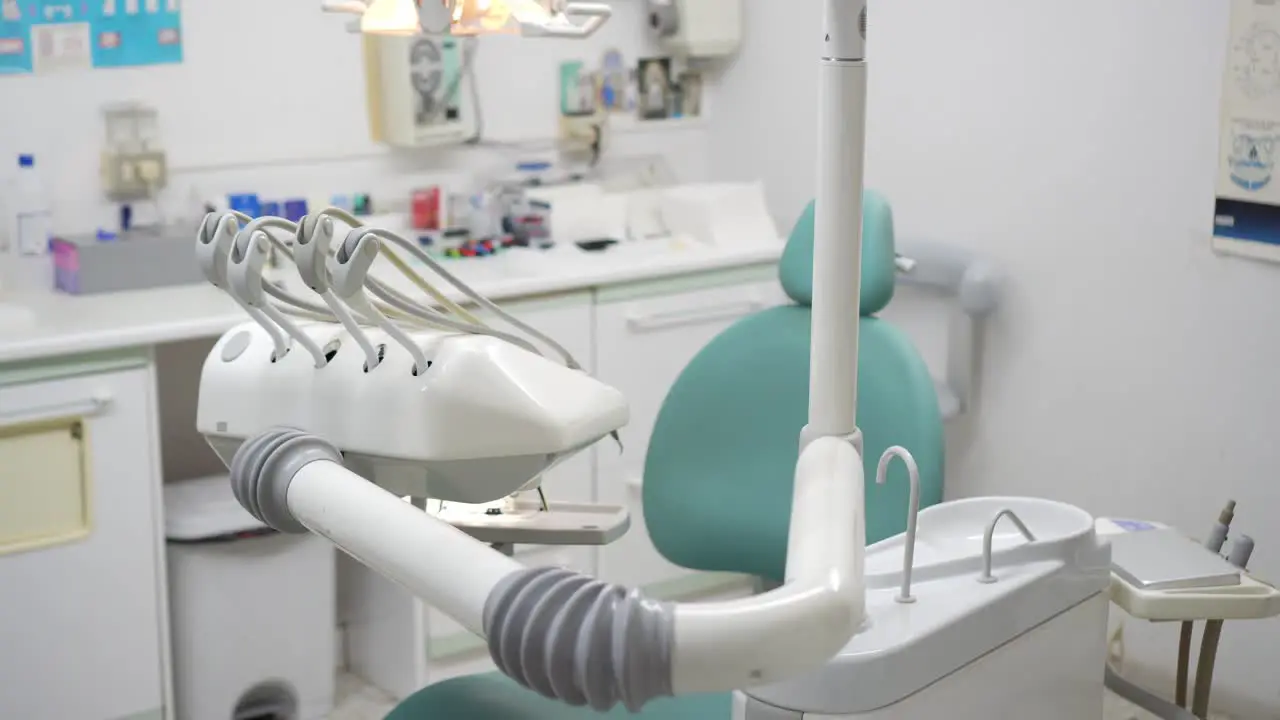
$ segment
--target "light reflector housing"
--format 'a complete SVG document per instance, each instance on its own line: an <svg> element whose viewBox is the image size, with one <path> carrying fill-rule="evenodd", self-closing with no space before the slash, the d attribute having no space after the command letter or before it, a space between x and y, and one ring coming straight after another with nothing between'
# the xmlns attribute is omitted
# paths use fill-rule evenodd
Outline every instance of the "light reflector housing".
<svg viewBox="0 0 1280 720"><path fill-rule="evenodd" d="M401 36L420 34L449 34L463 36L495 34L579 38L591 35L611 16L611 9L607 4L591 2L567 2L563 0L366 0L349 0L343 1L329 0L323 4L326 10L362 14L358 28L362 33Z"/></svg>

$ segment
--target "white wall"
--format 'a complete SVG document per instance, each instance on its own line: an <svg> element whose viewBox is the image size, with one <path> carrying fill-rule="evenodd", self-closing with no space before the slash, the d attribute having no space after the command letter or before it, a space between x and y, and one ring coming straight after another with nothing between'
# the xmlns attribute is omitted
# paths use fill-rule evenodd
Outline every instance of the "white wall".
<svg viewBox="0 0 1280 720"><path fill-rule="evenodd" d="M893 200L900 236L945 239L997 258L1010 275L1006 306L989 331L981 400L973 421L950 436L949 495L1040 494L1079 504L1094 513L1151 517L1203 534L1227 498L1239 500L1236 527L1258 539L1253 569L1280 581L1280 442L1280 377L1273 370L1280 355L1280 268L1213 256L1209 246L1217 144L1217 106L1226 45L1228 3L1197 0L1082 0L1052 3L1023 0L872 0L870 19L872 84L869 111L868 182ZM813 193L815 73L820 1L750 2L746 49L718 85L712 152L713 170L728 178L765 178L778 222L786 227ZM1280 718L1280 622L1227 623L1214 694L1241 718ZM1177 628L1129 627L1129 651L1170 694Z"/></svg>
<svg viewBox="0 0 1280 720"><path fill-rule="evenodd" d="M617 3L615 17L589 41L555 40L524 41L509 37L483 38L475 62L488 147L484 150L409 152L385 149L369 141L359 37L344 31L348 16L321 14L317 0L186 0L183 19L185 61L179 65L0 78L0 180L9 176L20 152L34 152L54 196L56 228L75 232L111 222L113 210L99 197L98 160L104 133L99 108L109 103L135 99L156 107L173 177L165 198L170 209L189 204L193 187L206 197L240 191L288 197L369 191L406 195L415 178L506 169L519 154L546 150L557 129L559 62L576 58L595 66L607 47L620 49L629 60L650 53L641 2ZM701 179L706 170L705 131L682 123L678 129L621 133L612 140L612 157L660 154L683 179Z"/></svg>

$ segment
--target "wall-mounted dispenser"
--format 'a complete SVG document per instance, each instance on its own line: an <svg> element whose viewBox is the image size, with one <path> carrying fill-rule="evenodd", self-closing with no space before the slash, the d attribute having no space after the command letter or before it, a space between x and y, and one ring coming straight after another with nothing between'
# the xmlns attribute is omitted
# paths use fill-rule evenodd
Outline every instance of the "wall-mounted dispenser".
<svg viewBox="0 0 1280 720"><path fill-rule="evenodd" d="M663 47L674 55L686 57L719 57L733 54L742 42L743 30L743 0L647 0L649 26Z"/></svg>

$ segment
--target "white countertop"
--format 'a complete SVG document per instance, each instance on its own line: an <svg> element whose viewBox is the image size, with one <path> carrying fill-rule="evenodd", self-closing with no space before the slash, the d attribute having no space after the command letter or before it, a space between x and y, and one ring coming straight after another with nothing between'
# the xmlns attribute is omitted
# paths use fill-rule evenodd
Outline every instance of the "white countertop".
<svg viewBox="0 0 1280 720"><path fill-rule="evenodd" d="M50 292L0 291L0 363L79 354L216 336L247 319L230 297L204 284L87 296L73 296ZM784 243L730 247L696 246L673 247L662 241L623 244L600 253L586 253L569 244L550 251L510 251L491 258L444 261L449 270L486 297L499 301L778 261Z"/></svg>

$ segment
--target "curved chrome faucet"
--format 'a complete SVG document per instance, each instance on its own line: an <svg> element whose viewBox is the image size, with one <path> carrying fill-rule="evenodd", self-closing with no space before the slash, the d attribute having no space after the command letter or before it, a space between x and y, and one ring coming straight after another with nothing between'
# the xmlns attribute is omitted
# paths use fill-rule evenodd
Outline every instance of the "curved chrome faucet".
<svg viewBox="0 0 1280 720"><path fill-rule="evenodd" d="M882 485L886 482L888 466L895 457L901 459L907 467L910 481L910 495L904 552L903 579L899 595L894 599L898 602L905 604L916 602L911 593L911 583L919 506L920 483L918 466L909 451L899 446L894 446L887 449L880 458L877 470L876 485Z"/></svg>
<svg viewBox="0 0 1280 720"><path fill-rule="evenodd" d="M988 525L984 534L983 559L983 572L978 581L987 584L996 582L997 578L992 575L993 553L993 541L995 529L1001 518L1008 516L1028 542L1034 542L1036 538L1023 522L1011 508L1005 508L998 513Z"/></svg>

